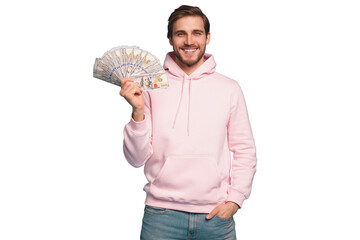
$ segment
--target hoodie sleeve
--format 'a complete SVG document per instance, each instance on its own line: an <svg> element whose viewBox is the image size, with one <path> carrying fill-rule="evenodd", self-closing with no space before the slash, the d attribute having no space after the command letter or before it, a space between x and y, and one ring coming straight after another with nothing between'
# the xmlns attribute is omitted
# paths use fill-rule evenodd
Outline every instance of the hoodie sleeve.
<svg viewBox="0 0 360 240"><path fill-rule="evenodd" d="M151 106L149 93L143 90L144 104L144 112L145 118L141 121L136 122L131 116L130 122L125 125L123 133L124 133L123 148L124 155L126 159L132 166L137 168L143 166L153 153L152 142L152 131L151 110Z"/></svg>
<svg viewBox="0 0 360 240"><path fill-rule="evenodd" d="M256 150L253 136L250 124L245 101L242 91L238 83L236 82L235 92L232 97L229 122L227 127L228 137L228 145L230 150L233 154L231 173L231 183L228 189L228 196L226 201L231 201L236 203L241 207L244 200L248 198L251 192L253 178L256 171L256 164L257 160L256 155Z"/></svg>

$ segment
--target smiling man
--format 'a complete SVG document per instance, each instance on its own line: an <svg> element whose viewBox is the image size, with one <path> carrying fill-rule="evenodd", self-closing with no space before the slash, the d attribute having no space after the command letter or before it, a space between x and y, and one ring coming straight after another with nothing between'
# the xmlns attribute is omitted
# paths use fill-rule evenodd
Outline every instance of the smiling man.
<svg viewBox="0 0 360 240"><path fill-rule="evenodd" d="M238 82L216 72L215 68L216 64L213 55L205 53L206 46L210 41L210 24L208 19L199 8L183 5L174 11L169 18L167 37L174 51L167 53L164 65L169 77L169 88L161 90L143 91L132 79L122 79L120 94L131 104L133 111L129 122L124 129L124 157L134 167L144 166L144 172L148 182L143 189L146 193L144 213L140 238L144 240L173 239L222 240L229 239L236 239L234 215L250 195L253 179L256 169L256 156L255 145L243 94ZM234 157L231 161L231 151Z"/></svg>
<svg viewBox="0 0 360 240"><path fill-rule="evenodd" d="M171 27L169 31L174 33L169 37L170 43L173 47L176 58L175 61L180 68L184 70L185 73L189 75L196 69L204 63L204 57L206 46L210 41L210 35L209 30L205 30L204 25L203 19L199 16L185 16L179 19L170 19L170 21L176 20Z"/></svg>

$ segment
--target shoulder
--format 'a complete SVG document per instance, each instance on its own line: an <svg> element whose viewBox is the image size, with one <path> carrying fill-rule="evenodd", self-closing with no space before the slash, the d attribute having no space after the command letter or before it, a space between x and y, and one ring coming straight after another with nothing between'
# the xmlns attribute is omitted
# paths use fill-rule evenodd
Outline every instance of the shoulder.
<svg viewBox="0 0 360 240"><path fill-rule="evenodd" d="M215 78L217 82L221 83L221 86L225 88L230 92L234 94L241 92L241 88L239 82L236 80L220 73L216 72L213 74L214 80Z"/></svg>

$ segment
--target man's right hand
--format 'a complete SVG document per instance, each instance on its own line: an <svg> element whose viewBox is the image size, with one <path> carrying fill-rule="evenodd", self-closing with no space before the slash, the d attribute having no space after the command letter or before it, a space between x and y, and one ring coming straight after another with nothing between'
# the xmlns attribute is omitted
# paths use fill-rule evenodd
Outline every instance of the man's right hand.
<svg viewBox="0 0 360 240"><path fill-rule="evenodd" d="M136 121L142 121L144 118L144 99L142 93L143 91L138 83L134 82L132 79L128 78L125 78L121 79L121 88L120 95L125 98L125 99L133 108L132 118Z"/></svg>

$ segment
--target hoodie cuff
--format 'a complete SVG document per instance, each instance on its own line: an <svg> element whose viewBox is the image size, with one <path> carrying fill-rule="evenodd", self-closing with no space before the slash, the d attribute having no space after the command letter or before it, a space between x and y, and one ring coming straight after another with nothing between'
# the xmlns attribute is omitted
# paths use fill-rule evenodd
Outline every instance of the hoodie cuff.
<svg viewBox="0 0 360 240"><path fill-rule="evenodd" d="M228 193L228 195L226 201L227 202L231 201L232 202L236 203L241 208L243 203L246 198L243 194L237 191L232 190L230 189Z"/></svg>
<svg viewBox="0 0 360 240"><path fill-rule="evenodd" d="M146 130L146 125L147 117L145 113L144 115L144 119L141 121L135 121L131 115L131 118L129 124L129 125L133 132L140 132Z"/></svg>

